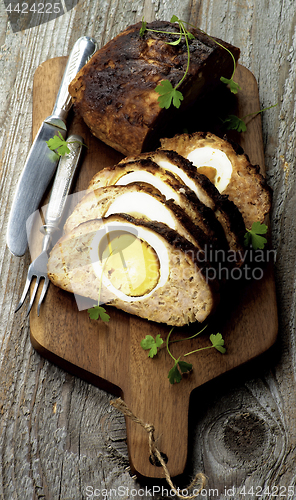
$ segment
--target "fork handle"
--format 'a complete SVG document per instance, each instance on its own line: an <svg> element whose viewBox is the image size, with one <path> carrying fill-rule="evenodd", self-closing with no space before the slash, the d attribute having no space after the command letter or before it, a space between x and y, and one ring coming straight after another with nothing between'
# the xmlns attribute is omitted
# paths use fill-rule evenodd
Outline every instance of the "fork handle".
<svg viewBox="0 0 296 500"><path fill-rule="evenodd" d="M59 228L59 225L67 200L79 162L81 155L83 143L83 139L80 135L73 134L67 138L67 144L71 152L60 158L46 214L44 227L42 226L41 230L45 235L43 242L43 246L42 250L47 250L53 233Z"/></svg>
<svg viewBox="0 0 296 500"><path fill-rule="evenodd" d="M57 116L65 120L72 104L71 95L69 94L68 87L70 83L81 69L88 61L97 49L97 43L95 39L87 36L82 36L75 42L68 59L66 67L51 116L45 121L53 122Z"/></svg>

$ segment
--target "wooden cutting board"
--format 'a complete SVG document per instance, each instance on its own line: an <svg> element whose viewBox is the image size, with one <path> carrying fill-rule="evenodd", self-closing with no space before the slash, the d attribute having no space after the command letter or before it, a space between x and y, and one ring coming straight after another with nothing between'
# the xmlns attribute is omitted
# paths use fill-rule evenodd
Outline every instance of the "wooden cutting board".
<svg viewBox="0 0 296 500"><path fill-rule="evenodd" d="M185 360L193 364L193 371L178 384L171 385L167 377L168 372L172 365L172 360L164 348L154 359L148 358L147 352L140 347L141 340L148 334L155 337L158 333L165 339L169 331L168 327L132 316L111 307L107 308L111 318L108 324L89 319L86 309L79 312L74 296L51 285L49 289L39 317L36 313L36 303L30 314L31 340L34 347L40 354L65 369L116 395L121 395L129 407L139 418L155 426L155 435L158 447L168 458L167 466L172 477L181 474L185 468L187 456L189 398L193 389L265 352L275 341L277 333L277 309L272 264L264 269L263 279L235 283L233 292L227 290L227 297L222 297L222 303L206 333L196 339L172 344L171 350L175 357L200 347L210 346L209 333L222 332L228 352L223 355L213 348L188 356ZM66 58L55 58L43 63L35 73L33 93L33 138L42 120L50 114L66 62ZM72 116L70 132L80 133L88 145L74 190L79 191L86 189L91 178L100 169L117 163L123 156L93 137L77 117ZM126 418L128 448L131 468L140 475L154 478L163 477L163 469L150 464L147 432L141 426ZM257 85L253 75L240 65L236 72L236 78L243 90L234 98L237 114L242 116L260 109ZM247 132L236 136L254 164L259 164L264 172L264 161L260 115L249 120ZM175 330L172 339L190 336L199 329L198 325Z"/></svg>

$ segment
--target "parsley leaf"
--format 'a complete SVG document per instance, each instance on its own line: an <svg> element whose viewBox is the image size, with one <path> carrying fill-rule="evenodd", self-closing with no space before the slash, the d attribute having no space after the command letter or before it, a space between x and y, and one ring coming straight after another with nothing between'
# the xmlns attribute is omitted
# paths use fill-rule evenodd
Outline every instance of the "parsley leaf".
<svg viewBox="0 0 296 500"><path fill-rule="evenodd" d="M187 30L187 35L188 39L193 40L191 39L195 39L195 36L193 34L188 31Z"/></svg>
<svg viewBox="0 0 296 500"><path fill-rule="evenodd" d="M184 361L179 361L178 364L180 369L182 373L188 372L192 370L192 364L190 363L188 363Z"/></svg>
<svg viewBox="0 0 296 500"><path fill-rule="evenodd" d="M237 94L238 90L241 90L241 88L238 83L234 82L233 77L232 77L229 79L228 79L224 77L220 77L220 80L227 85L229 85L230 91L235 94Z"/></svg>
<svg viewBox="0 0 296 500"><path fill-rule="evenodd" d="M182 33L180 32L179 40L178 38L176 41L170 42L164 42L168 45L174 46L178 45L181 41L182 37Z"/></svg>
<svg viewBox="0 0 296 500"><path fill-rule="evenodd" d="M155 90L160 96L158 97L158 101L161 108L166 108L167 110L170 106L172 101L173 101L173 105L178 108L179 108L182 100L183 100L183 96L181 92L174 88L173 87L169 80L163 80L155 89Z"/></svg>
<svg viewBox="0 0 296 500"><path fill-rule="evenodd" d="M182 374L188 372L192 370L192 364L183 361L179 361L179 359L175 360L175 364L174 365L169 371L168 375L169 381L171 384L178 383L182 380ZM180 372L181 369L181 374Z"/></svg>
<svg viewBox="0 0 296 500"><path fill-rule="evenodd" d="M109 322L110 318L110 317L106 312L106 310L102 307L98 305L88 309L88 311L90 319L98 320L99 318L103 321L105 322Z"/></svg>
<svg viewBox="0 0 296 500"><path fill-rule="evenodd" d="M169 339L174 328L173 326L169 333L166 340L166 346L168 354L169 354L174 361L174 366L169 370L168 377L171 384L178 383L181 381L183 373L188 372L192 370L192 364L188 363L184 361L180 361L180 358L176 359L172 354L169 348Z"/></svg>
<svg viewBox="0 0 296 500"><path fill-rule="evenodd" d="M141 37L143 37L145 33L146 29L147 22L144 21L144 16L142 19L142 23L139 34L140 34Z"/></svg>
<svg viewBox="0 0 296 500"><path fill-rule="evenodd" d="M227 130L236 130L239 132L245 132L247 129L247 127L244 121L236 116L234 115L229 115L223 122L227 125L227 127L226 125Z"/></svg>
<svg viewBox="0 0 296 500"><path fill-rule="evenodd" d="M175 365L169 371L168 375L169 381L171 384L178 383L182 380L182 376L179 370L178 369L178 365L176 362Z"/></svg>
<svg viewBox="0 0 296 500"><path fill-rule="evenodd" d="M178 365L176 362L175 365L170 370L168 374L169 381L171 384L178 383L182 380L182 376L179 370L178 369Z"/></svg>
<svg viewBox="0 0 296 500"><path fill-rule="evenodd" d="M245 122L244 121L245 118L252 116L257 115L278 105L276 104L271 106L267 107L255 112L247 114L241 118L238 118L238 117L234 115L229 115L225 120L221 120L223 121L223 123L227 124L227 130L236 130L239 132L244 132L247 130L247 126Z"/></svg>
<svg viewBox="0 0 296 500"><path fill-rule="evenodd" d="M250 243L255 250L259 249L263 249L266 243L267 243L267 239L260 235L268 233L267 232L268 228L265 224L262 224L258 221L253 223L251 229L247 229L247 231L244 238L244 243L247 247Z"/></svg>
<svg viewBox="0 0 296 500"><path fill-rule="evenodd" d="M160 334L157 334L156 338L155 339L150 335L146 335L145 340L144 338L141 342L141 346L144 350L148 350L149 349L148 357L153 358L157 353L158 348L163 344L163 340L161 339Z"/></svg>
<svg viewBox="0 0 296 500"><path fill-rule="evenodd" d="M185 24L193 27L197 29L202 33L208 36L213 41L228 52L232 58L234 66L233 73L230 79L221 76L220 80L224 83L229 84L231 92L235 94L241 89L238 83L234 82L233 78L236 67L236 62L233 54L229 49L215 39L206 34L204 31L187 22L180 19L174 14L169 22L174 23L178 23L179 27L179 33L173 33L157 30L147 28L147 24L142 17L142 24L140 30L140 36L144 35L145 31L175 35L179 34L179 38L175 41L171 42L164 42L170 45L175 46L179 45L183 36L185 39L187 50L187 66L183 76L174 88L170 88L167 86L171 83L166 80L165 83L166 91L162 90L163 82L154 89L161 95L158 99L160 107L168 109L172 102L175 107L179 108L181 103L180 101L183 100L183 96L181 92L177 91L177 88L181 85L189 71L190 59L190 53L189 40L195 39L195 36L185 28Z"/></svg>
<svg viewBox="0 0 296 500"><path fill-rule="evenodd" d="M69 141L65 140L60 132L57 133L60 135L56 135L52 138L51 138L47 141L46 142L50 150L54 151L59 156L63 156L70 153L70 148L69 150L68 144L78 143L83 145L87 147L86 144L82 143L79 141Z"/></svg>
<svg viewBox="0 0 296 500"><path fill-rule="evenodd" d="M70 153L70 149L68 147L67 142L63 137L60 132L58 132L58 136L56 135L52 138L47 141L46 142L50 150L55 151L56 151L59 156L63 156L66 154Z"/></svg>
<svg viewBox="0 0 296 500"><path fill-rule="evenodd" d="M216 334L211 334L210 336L210 340L212 344L213 347L223 354L226 352L226 348L224 346L224 340L222 336L222 334L218 333Z"/></svg>

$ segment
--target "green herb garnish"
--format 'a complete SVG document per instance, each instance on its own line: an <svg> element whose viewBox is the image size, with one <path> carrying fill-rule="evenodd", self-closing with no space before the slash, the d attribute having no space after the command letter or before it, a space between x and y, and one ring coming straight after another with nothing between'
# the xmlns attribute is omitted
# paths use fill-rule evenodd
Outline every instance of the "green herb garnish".
<svg viewBox="0 0 296 500"><path fill-rule="evenodd" d="M192 364L187 363L183 361L180 361L180 357L177 359L173 356L169 348L169 339L172 332L174 328L172 328L169 333L166 340L166 345L167 351L173 360L174 362L174 366L169 370L168 377L171 384L178 383L180 382L182 378L182 374L188 372L192 370Z"/></svg>
<svg viewBox="0 0 296 500"><path fill-rule="evenodd" d="M244 242L245 246L247 246L251 244L252 246L255 250L259 249L263 249L266 243L267 243L267 239L261 235L267 233L268 227L264 224L263 224L258 221L253 223L251 229L247 229L247 231L244 237Z"/></svg>
<svg viewBox="0 0 296 500"><path fill-rule="evenodd" d="M176 86L174 89L173 87L169 80L163 80L155 89L155 90L160 96L158 99L159 105L161 108L165 108L168 109L173 101L174 107L179 108L182 100L183 100L183 96L181 92L176 89Z"/></svg>
<svg viewBox="0 0 296 500"><path fill-rule="evenodd" d="M194 39L194 35L185 28L185 24L199 30L199 31L207 36L219 46L227 51L232 56L234 67L232 75L230 79L223 77L219 78L222 82L229 85L231 92L236 94L241 88L233 79L236 67L236 61L231 51L223 45L199 28L196 28L195 26L180 19L174 14L169 22L174 23L178 23L179 27L179 32L176 33L158 30L155 30L147 28L147 21L146 23L142 17L142 24L140 30L140 36L143 37L146 31L161 33L169 35L179 35L178 39L172 42L165 42L169 45L175 46L179 45L184 36L187 50L187 65L183 76L174 88L169 80L162 80L155 90L160 96L158 100L160 107L168 109L172 103L175 107L179 108L182 100L183 100L183 96L181 92L177 90L184 80L189 71L190 59L190 49L188 41Z"/></svg>
<svg viewBox="0 0 296 500"><path fill-rule="evenodd" d="M227 130L235 130L239 132L245 132L247 129L247 127L244 121L238 117L234 115L230 115L222 122L227 125L226 126Z"/></svg>
<svg viewBox="0 0 296 500"><path fill-rule="evenodd" d="M238 90L241 90L241 88L238 83L236 83L233 79L234 74L235 70L234 70L232 75L230 79L224 78L226 77L220 77L221 82L227 85L229 85L229 88L232 93L237 94ZM231 53L230 50L229 52Z"/></svg>
<svg viewBox="0 0 296 500"><path fill-rule="evenodd" d="M171 384L178 383L180 382L182 378L182 374L189 372L192 370L192 364L184 362L185 361L180 361L180 358L177 359L173 358L175 362L174 366L171 368L168 374L169 381Z"/></svg>
<svg viewBox="0 0 296 500"><path fill-rule="evenodd" d="M144 21L144 16L142 19L142 24L140 30L140 36L143 37L145 33L146 29L147 22Z"/></svg>
<svg viewBox="0 0 296 500"><path fill-rule="evenodd" d="M107 314L105 309L99 305L98 305L88 309L88 311L90 319L98 320L99 318L103 321L105 322L109 322L110 318L111 317Z"/></svg>
<svg viewBox="0 0 296 500"><path fill-rule="evenodd" d="M226 348L224 346L224 339L222 338L222 334L218 333L216 334L211 334L210 336L210 340L212 344L212 348L213 347L221 353L223 354L226 352Z"/></svg>
<svg viewBox="0 0 296 500"><path fill-rule="evenodd" d="M161 339L160 334L157 334L155 339L150 335L146 335L145 340L144 338L141 342L141 346L144 350L148 350L149 349L148 357L153 358L157 353L159 347L163 344L163 340Z"/></svg>
<svg viewBox="0 0 296 500"><path fill-rule="evenodd" d="M57 136L56 134L53 138L51 138L47 141L46 142L50 150L55 151L58 155L59 156L63 156L70 153L70 148L69 150L68 144L77 143L85 145L79 141L69 141L65 140L60 132L59 131Z"/></svg>
<svg viewBox="0 0 296 500"><path fill-rule="evenodd" d="M222 336L222 334L218 333L216 334L211 334L210 336L210 340L212 345L200 348L197 349L188 353L184 354L185 357L194 353L213 348L217 349L220 353L224 354L226 352L226 348L224 346L224 340Z"/></svg>
<svg viewBox="0 0 296 500"><path fill-rule="evenodd" d="M182 100L183 100L183 94L177 90L184 80L189 70L190 60L190 50L188 40L196 38L185 28L183 21L174 15L169 22L175 23L176 21L179 25L179 37L176 41L172 42L165 42L169 45L175 46L179 44L184 36L187 50L187 64L186 69L183 76L174 88L169 80L163 80L154 90L161 95L158 99L159 107L168 109L172 103L177 108L179 108Z"/></svg>
<svg viewBox="0 0 296 500"><path fill-rule="evenodd" d="M270 106L255 112L247 114L241 118L240 118L234 115L230 115L222 122L226 124L227 131L228 130L235 130L239 132L244 132L247 130L247 126L245 122L244 123L245 118L249 117L250 116L254 116L265 111L277 106L277 104Z"/></svg>
<svg viewBox="0 0 296 500"><path fill-rule="evenodd" d="M168 376L169 380L171 384L180 382L182 378L182 374L188 372L192 370L192 364L188 363L184 361L180 361L181 356L177 359L173 356L168 347L169 343L169 339L172 332L173 328L169 332L166 342L167 351L170 355L174 361L174 366L170 370ZM221 334L217 333L218 334L210 334L210 340L212 345L200 348L190 352L185 353L182 357L188 356L194 353L204 350L213 348L217 349L220 353L224 354L226 352L226 348L224 346L224 340ZM195 337L204 331L207 327L207 325L192 336L183 340L188 340ZM172 342L178 342L184 339L179 339Z"/></svg>
<svg viewBox="0 0 296 500"><path fill-rule="evenodd" d="M167 336L166 343L166 348L168 353L175 363L169 371L168 378L171 384L178 383L182 380L182 375L187 372L191 371L193 367L192 364L181 360L181 356L176 359L172 354L169 348L169 344L172 343L184 341L192 339L204 331L208 325L206 325L199 331L193 335L184 339L183 338L171 341L170 337L174 329L173 326ZM155 339L150 335L147 335L141 342L141 347L146 350L150 349L148 355L151 359L156 355L163 342L159 333ZM210 339L211 345L189 352L183 355L184 357L197 352L208 349L213 348L217 349L220 353L224 354L227 350L224 346L224 341L221 334L217 333L218 334L211 334Z"/></svg>

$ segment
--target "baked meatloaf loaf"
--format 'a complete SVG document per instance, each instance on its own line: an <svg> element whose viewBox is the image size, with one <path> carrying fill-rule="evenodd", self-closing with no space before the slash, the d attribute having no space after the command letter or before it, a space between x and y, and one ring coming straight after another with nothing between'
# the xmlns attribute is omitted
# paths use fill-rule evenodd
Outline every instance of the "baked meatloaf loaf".
<svg viewBox="0 0 296 500"><path fill-rule="evenodd" d="M173 87L180 82L186 70L188 59L187 47L184 39L177 45L173 46L166 43L178 40L179 36L170 34L178 32L177 24L163 21L149 22L144 36L140 36L141 23L130 26L95 53L88 63L84 66L71 83L69 89L75 108L96 137L125 155L134 154L154 149L158 144L159 137L163 135L165 124L169 122L176 109L173 105L168 109L160 108L158 100L159 94L155 92L156 86L163 80L169 80ZM210 91L219 84L221 76L229 78L233 70L233 60L229 53L212 39L194 28L189 29L195 38L189 40L190 52L190 64L188 74L178 89L184 96L181 107L185 108L206 92ZM239 56L240 49L219 40L233 54L236 61ZM165 32L159 33L149 31L150 29Z"/></svg>

